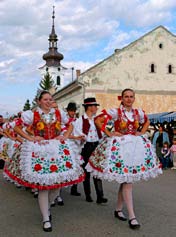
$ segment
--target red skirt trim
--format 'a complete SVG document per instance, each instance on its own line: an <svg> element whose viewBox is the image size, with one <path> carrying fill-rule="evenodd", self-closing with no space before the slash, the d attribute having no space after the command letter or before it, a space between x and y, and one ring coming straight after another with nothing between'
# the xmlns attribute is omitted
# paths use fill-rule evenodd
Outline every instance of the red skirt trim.
<svg viewBox="0 0 176 237"><path fill-rule="evenodd" d="M73 185L84 181L85 177L85 174L83 174L83 175L79 177L80 178L76 180L63 183L51 185L47 185L47 186L31 183L30 183L26 181L22 180L19 178L10 173L6 168L4 168L4 172L12 179L17 182L21 185L26 187L33 188L31 189L35 188L39 190L48 190L60 188Z"/></svg>
<svg viewBox="0 0 176 237"><path fill-rule="evenodd" d="M89 160L90 167L91 165L92 167L92 168L102 173L103 173L103 169L96 167L95 167L93 163Z"/></svg>

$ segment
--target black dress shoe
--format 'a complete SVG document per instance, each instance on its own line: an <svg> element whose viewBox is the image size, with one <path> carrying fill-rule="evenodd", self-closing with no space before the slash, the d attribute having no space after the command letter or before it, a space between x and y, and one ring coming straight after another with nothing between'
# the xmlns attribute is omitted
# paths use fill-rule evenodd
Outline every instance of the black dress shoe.
<svg viewBox="0 0 176 237"><path fill-rule="evenodd" d="M122 216L119 216L119 213L124 213L120 210L118 211L114 211L114 215L116 219L117 218L122 221L127 221L127 218Z"/></svg>
<svg viewBox="0 0 176 237"><path fill-rule="evenodd" d="M55 202L52 202L50 206L53 207L55 207L56 203L55 205Z"/></svg>
<svg viewBox="0 0 176 237"><path fill-rule="evenodd" d="M64 206L64 204L63 200L61 201L57 201L57 204L60 206Z"/></svg>
<svg viewBox="0 0 176 237"><path fill-rule="evenodd" d="M107 203L108 201L108 199L106 198L100 197L102 198L97 198L96 204L97 203L98 204Z"/></svg>
<svg viewBox="0 0 176 237"><path fill-rule="evenodd" d="M33 196L35 197L33 198L38 198L38 191L36 192L34 192Z"/></svg>
<svg viewBox="0 0 176 237"><path fill-rule="evenodd" d="M71 191L70 195L71 194L73 196L81 196L81 193L80 193L76 191Z"/></svg>
<svg viewBox="0 0 176 237"><path fill-rule="evenodd" d="M45 226L45 222L46 224L47 222L51 224L51 223L48 219L48 221L43 222L43 230L46 232L51 232L52 230L52 226L46 228Z"/></svg>
<svg viewBox="0 0 176 237"><path fill-rule="evenodd" d="M93 202L93 198L92 200L91 196L87 196L86 199L87 202Z"/></svg>
<svg viewBox="0 0 176 237"><path fill-rule="evenodd" d="M140 224L139 223L137 224L132 224L132 221L137 219L135 218L133 218L129 220L129 227L132 229L139 229L140 228Z"/></svg>
<svg viewBox="0 0 176 237"><path fill-rule="evenodd" d="M59 196L55 199L55 203L60 206L64 206L64 202L62 198Z"/></svg>

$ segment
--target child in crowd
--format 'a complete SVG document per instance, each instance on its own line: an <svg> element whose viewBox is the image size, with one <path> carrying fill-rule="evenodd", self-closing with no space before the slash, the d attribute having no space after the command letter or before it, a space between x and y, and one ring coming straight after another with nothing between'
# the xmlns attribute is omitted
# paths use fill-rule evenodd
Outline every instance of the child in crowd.
<svg viewBox="0 0 176 237"><path fill-rule="evenodd" d="M162 163L163 169L167 169L168 167L169 162L170 158L170 154L169 143L168 142L164 142L163 145L162 149L161 150L162 157L161 161Z"/></svg>
<svg viewBox="0 0 176 237"><path fill-rule="evenodd" d="M173 167L170 169L176 169L176 138L173 139L173 144L170 149L171 157L171 158L173 162Z"/></svg>

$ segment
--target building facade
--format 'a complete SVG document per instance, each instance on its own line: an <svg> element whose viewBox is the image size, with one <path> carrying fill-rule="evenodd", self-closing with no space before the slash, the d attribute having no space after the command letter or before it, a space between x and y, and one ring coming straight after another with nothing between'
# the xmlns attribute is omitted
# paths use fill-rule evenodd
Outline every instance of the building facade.
<svg viewBox="0 0 176 237"><path fill-rule="evenodd" d="M167 112L176 110L176 36L174 35L161 25L134 42L119 50L115 50L112 55L89 69L78 76L76 80L58 91L54 96L59 106L64 107L71 101L75 101L79 105L81 113L81 105L84 98L94 96L101 105L99 109L106 108L117 107L120 102L118 99L123 89L128 88L134 89L136 93L136 99L135 106L142 108L148 113Z"/></svg>

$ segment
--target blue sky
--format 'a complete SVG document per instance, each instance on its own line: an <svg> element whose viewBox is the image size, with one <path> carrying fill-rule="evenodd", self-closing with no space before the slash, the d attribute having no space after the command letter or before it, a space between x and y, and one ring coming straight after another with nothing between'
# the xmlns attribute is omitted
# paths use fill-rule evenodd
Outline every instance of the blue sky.
<svg viewBox="0 0 176 237"><path fill-rule="evenodd" d="M32 101L36 93L41 77L38 68L45 64L41 57L48 49L48 36L51 30L51 22L52 6L55 5L56 18L55 20L56 30L59 39L58 46L58 50L65 55L61 65L71 68L80 69L83 71L112 54L116 48L121 48L160 25L167 27L172 33L176 33L176 0L85 0L79 0L75 1L71 0L29 0L0 0L0 46L1 50L0 57L0 114L6 115L6 113L13 114L22 109L25 102L28 98ZM65 80L66 85L71 79L71 71L69 76Z"/></svg>

